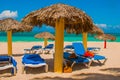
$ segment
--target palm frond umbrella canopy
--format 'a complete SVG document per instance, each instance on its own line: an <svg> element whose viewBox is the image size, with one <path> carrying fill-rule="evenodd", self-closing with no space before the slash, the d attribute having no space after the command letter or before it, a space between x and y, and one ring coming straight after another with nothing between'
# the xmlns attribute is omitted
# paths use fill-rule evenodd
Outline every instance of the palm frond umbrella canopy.
<svg viewBox="0 0 120 80"><path fill-rule="evenodd" d="M32 26L31 26L24 24L21 23L11 18L7 18L0 21L0 31L10 31L11 30L13 32L17 32L30 31L32 30Z"/></svg>
<svg viewBox="0 0 120 80"><path fill-rule="evenodd" d="M94 25L92 29L93 30L89 30L88 33L93 34L101 35L105 33L100 29L100 28L95 25ZM66 32L71 33L79 34L82 33L78 30L76 31L71 29L67 29Z"/></svg>
<svg viewBox="0 0 120 80"><path fill-rule="evenodd" d="M94 26L90 32L88 33L100 35L104 34L103 30L101 29L95 25Z"/></svg>
<svg viewBox="0 0 120 80"><path fill-rule="evenodd" d="M55 39L55 53L54 66L54 70L55 72L59 72L61 73L63 69L62 70L63 64L63 54L60 53L63 53L64 36L64 28L65 30L69 29L74 31L78 31L78 30L82 33L86 33L91 30L92 30L93 26L93 23L90 17L87 15L81 10L71 6L64 4L55 4L53 5L52 5L48 7L43 8L39 10L37 10L28 14L27 16L23 18L22 22L25 23L29 24L33 26L42 26L40 25L45 24L56 28Z"/></svg>
<svg viewBox="0 0 120 80"><path fill-rule="evenodd" d="M55 40L55 36L52 34L48 32L41 32L43 33L39 33L34 36L36 38L44 38L44 47L47 46L47 39Z"/></svg>
<svg viewBox="0 0 120 80"><path fill-rule="evenodd" d="M7 32L8 42L8 55L12 55L12 32L20 32L23 31L21 32L26 31L31 31L32 29L32 27L31 26L20 23L17 21L11 18L7 18L0 21L0 31L2 31Z"/></svg>
<svg viewBox="0 0 120 80"><path fill-rule="evenodd" d="M88 16L82 11L81 10L74 7L63 4L56 4L45 8L39 9L41 10L37 10L33 12L32 12L29 14L24 18L23 18L22 22L29 23L30 25L37 26L39 25L40 27L42 24L46 24L49 25L53 27L55 27L56 20L60 20L58 19L62 18L64 19L65 29L68 29L69 28L74 31L75 29L75 31L79 30L82 34L82 32L87 32L92 29L93 25L93 23L90 17Z"/></svg>
<svg viewBox="0 0 120 80"><path fill-rule="evenodd" d="M104 34L102 35L98 35L94 37L101 40L116 40L116 37L112 35L108 34Z"/></svg>
<svg viewBox="0 0 120 80"><path fill-rule="evenodd" d="M101 40L104 40L104 48L106 48L106 41L108 40L112 40L112 41L116 40L116 37L112 35L108 34L104 34L102 35L98 35L94 37Z"/></svg>

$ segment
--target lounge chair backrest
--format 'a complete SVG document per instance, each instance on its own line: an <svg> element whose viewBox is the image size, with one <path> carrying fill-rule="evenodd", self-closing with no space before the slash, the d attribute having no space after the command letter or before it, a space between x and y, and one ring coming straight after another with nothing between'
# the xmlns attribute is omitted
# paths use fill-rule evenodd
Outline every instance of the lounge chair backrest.
<svg viewBox="0 0 120 80"><path fill-rule="evenodd" d="M53 48L54 45L52 44L50 44L45 47L46 48Z"/></svg>
<svg viewBox="0 0 120 80"><path fill-rule="evenodd" d="M71 45L66 45L65 48L72 49L73 49L75 48Z"/></svg>
<svg viewBox="0 0 120 80"><path fill-rule="evenodd" d="M84 55L85 51L83 44L79 42L76 42L71 44L73 45L75 54L79 56Z"/></svg>
<svg viewBox="0 0 120 80"><path fill-rule="evenodd" d="M0 56L0 62L3 63L1 62L5 63L3 62L8 62L13 64L14 67L15 65L16 67L17 63L13 58L14 57L8 56Z"/></svg>
<svg viewBox="0 0 120 80"><path fill-rule="evenodd" d="M11 63L11 61L10 57L6 56L0 56L0 67L7 65Z"/></svg>
<svg viewBox="0 0 120 80"><path fill-rule="evenodd" d="M9 56L0 56L0 62L5 62L6 61L11 62L11 57Z"/></svg>
<svg viewBox="0 0 120 80"><path fill-rule="evenodd" d="M53 44L49 44L49 46L53 46Z"/></svg>
<svg viewBox="0 0 120 80"><path fill-rule="evenodd" d="M39 45L37 46L38 45L34 46L30 49L33 50L37 50L43 47Z"/></svg>

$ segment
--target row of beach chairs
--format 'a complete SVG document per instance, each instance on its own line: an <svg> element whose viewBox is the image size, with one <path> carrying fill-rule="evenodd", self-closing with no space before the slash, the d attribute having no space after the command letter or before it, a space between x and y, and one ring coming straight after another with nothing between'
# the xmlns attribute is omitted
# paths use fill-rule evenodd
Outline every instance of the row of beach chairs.
<svg viewBox="0 0 120 80"><path fill-rule="evenodd" d="M44 48L41 47L43 46L37 45L36 45L29 49L24 49L25 53L22 58L22 62L23 66L22 69L22 73L24 73L26 68L26 67L30 67L34 68L38 67L45 66L45 72L49 71L48 70L48 66L44 59L42 58L41 57L39 54L32 54L35 53L38 49L40 52L40 50L44 51L43 50L46 52L48 52L53 49L53 44L50 44L48 45ZM11 74L14 75L16 74L17 70L17 63L15 59L11 56L0 56L0 70L11 69Z"/></svg>
<svg viewBox="0 0 120 80"><path fill-rule="evenodd" d="M54 45L53 44L49 44L45 47L43 49L41 45L35 45L28 49L24 49L24 53L37 53L35 52L40 53L51 53L49 52L53 51Z"/></svg>
<svg viewBox="0 0 120 80"><path fill-rule="evenodd" d="M87 57L86 54L85 56L86 52L82 43L81 43L76 42L72 43L72 45L66 45L68 46L63 49L72 49L73 53L68 53L70 52L65 51L63 56L65 61L69 61L73 64L71 64L71 69L75 63L84 63L87 67L91 67L90 66L93 61L98 61L98 63L103 64L106 62L107 58L104 56L96 54L95 54L91 56L87 51ZM41 58L40 54L28 54L35 51L34 50L41 48L43 48L39 46L35 46L30 49L23 49L30 52L29 53L25 53L22 58L22 62L23 66L22 69L23 69L22 73L24 73L26 70L25 71L26 67L30 67L34 68L38 67L45 66L45 72L48 72L48 65L44 59L42 58ZM9 56L0 56L0 66L0 70L2 70L6 69L11 68L11 74L16 74L17 70L17 63L13 57ZM54 46L50 44L50 45L44 48L45 49L52 49L53 47ZM73 55L74 53L75 57L71 57L71 55ZM8 65L1 65L2 64L4 63ZM65 65L67 64L63 62ZM103 62L100 61L103 60Z"/></svg>

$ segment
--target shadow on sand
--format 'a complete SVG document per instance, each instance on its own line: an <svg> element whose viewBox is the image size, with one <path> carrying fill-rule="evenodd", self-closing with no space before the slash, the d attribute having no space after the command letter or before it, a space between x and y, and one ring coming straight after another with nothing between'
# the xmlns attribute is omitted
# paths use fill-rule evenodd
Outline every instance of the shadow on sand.
<svg viewBox="0 0 120 80"><path fill-rule="evenodd" d="M109 72L118 73L120 74L120 68L108 68L104 69L101 69L101 71L105 71Z"/></svg>
<svg viewBox="0 0 120 80"><path fill-rule="evenodd" d="M0 70L0 78L3 77L12 77L13 75L11 73L11 69L8 69L4 70Z"/></svg>
<svg viewBox="0 0 120 80"><path fill-rule="evenodd" d="M120 76L116 75L107 74L95 73L81 73L83 74L79 74L73 75L76 77L78 76L85 77L81 79L84 80L120 80Z"/></svg>
<svg viewBox="0 0 120 80"><path fill-rule="evenodd" d="M67 78L61 77L55 76L57 77L41 77L43 78L37 77L29 80L120 80L120 73L119 75L120 71L120 68L108 68L106 69L101 69L101 71L105 71L109 73L110 71L115 72L117 73L115 74L107 74L103 73L105 74L101 73L83 73L71 75L71 77ZM49 76L48 74L47 76Z"/></svg>
<svg viewBox="0 0 120 80"><path fill-rule="evenodd" d="M77 79L68 78L56 77L45 77L41 78L34 78L29 80L75 80Z"/></svg>

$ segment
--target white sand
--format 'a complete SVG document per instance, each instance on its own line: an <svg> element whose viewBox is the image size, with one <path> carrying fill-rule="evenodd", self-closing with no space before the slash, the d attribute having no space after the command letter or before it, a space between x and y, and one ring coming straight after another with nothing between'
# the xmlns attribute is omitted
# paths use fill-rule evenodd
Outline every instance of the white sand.
<svg viewBox="0 0 120 80"><path fill-rule="evenodd" d="M88 42L88 46L93 47L100 47L101 49L101 50L97 52L101 55L102 55L106 56L108 59L105 65L100 66L100 65L96 63L92 63L91 67L89 69L87 68L82 64L75 64L73 67L73 72L71 73L61 73L63 74L55 73L53 71L53 55L51 54L41 54L41 56L45 59L49 66L49 70L47 74L46 72L45 74L44 67L39 68L35 69L28 68L27 70L27 74L21 74L22 70L22 65L21 60L22 56L24 53L24 49L26 48L30 48L34 45L43 45L43 43L41 42L13 42L13 50L14 58L15 58L17 62L17 66L18 70L16 76L11 76L10 72L8 69L6 74L6 72L0 73L0 80L77 80L75 79L80 80L120 80L120 48L120 43L118 42L111 42L107 43L107 49L104 49L103 46L103 42ZM0 42L0 54L7 54L7 43L5 42ZM71 42L65 42L64 46L65 45L71 44ZM49 42L52 43L54 42Z"/></svg>

